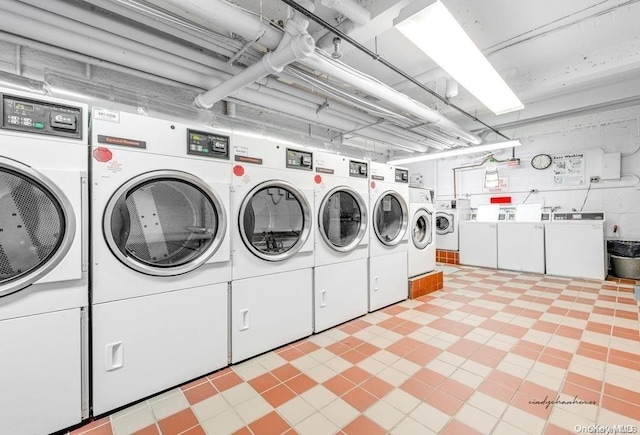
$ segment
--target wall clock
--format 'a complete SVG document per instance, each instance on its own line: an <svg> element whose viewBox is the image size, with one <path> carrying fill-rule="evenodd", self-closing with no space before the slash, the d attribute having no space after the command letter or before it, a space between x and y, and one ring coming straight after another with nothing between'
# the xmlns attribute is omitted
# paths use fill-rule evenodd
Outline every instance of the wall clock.
<svg viewBox="0 0 640 435"><path fill-rule="evenodd" d="M546 154L538 154L532 158L531 163L532 167L538 170L542 170L547 168L551 165L552 161L552 159L550 155Z"/></svg>

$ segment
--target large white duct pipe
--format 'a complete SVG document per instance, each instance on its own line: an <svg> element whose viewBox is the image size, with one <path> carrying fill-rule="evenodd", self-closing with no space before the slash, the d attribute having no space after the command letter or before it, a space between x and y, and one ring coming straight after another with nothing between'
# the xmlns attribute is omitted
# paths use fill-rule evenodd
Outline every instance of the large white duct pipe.
<svg viewBox="0 0 640 435"><path fill-rule="evenodd" d="M215 103L225 98L238 90L243 88L268 75L282 72L283 68L293 62L301 60L308 57L313 54L315 46L315 42L311 36L307 33L302 33L288 40L285 46L280 46L276 51L265 54L260 62L255 63L218 86L204 93L197 95L195 102L198 107L208 109L212 107Z"/></svg>
<svg viewBox="0 0 640 435"><path fill-rule="evenodd" d="M359 26L363 26L369 22L371 18L370 12L353 0L321 0L321 4L326 7L333 9L337 11Z"/></svg>
<svg viewBox="0 0 640 435"><path fill-rule="evenodd" d="M416 101L394 90L388 86L349 67L317 55L305 59L301 63L315 70L336 78L364 91L375 97L388 102L410 113L436 125L442 129L451 133L457 137L474 144L478 144L483 141L477 136L465 130L439 113ZM213 29L226 29L240 34L247 39L257 36L259 30L269 31L271 41L276 36L272 34L275 29L264 25L255 17L230 4L223 0L161 0L170 3L191 15L200 14L200 18L207 21ZM274 41L272 46L267 48L275 48L278 43ZM221 10L228 11L228 16L220 12ZM250 29L247 34L243 33L243 29ZM260 41L265 45L266 41L264 38Z"/></svg>

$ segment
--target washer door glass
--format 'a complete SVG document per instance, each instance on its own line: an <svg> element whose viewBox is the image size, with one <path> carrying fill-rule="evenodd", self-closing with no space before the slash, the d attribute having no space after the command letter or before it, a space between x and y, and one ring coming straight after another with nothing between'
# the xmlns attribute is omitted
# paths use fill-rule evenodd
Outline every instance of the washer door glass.
<svg viewBox="0 0 640 435"><path fill-rule="evenodd" d="M326 194L320 207L319 219L320 233L327 244L332 248L337 251L345 252L353 250L360 242L364 236L366 229L367 216L365 203L360 195L352 189L343 186L335 188Z"/></svg>
<svg viewBox="0 0 640 435"><path fill-rule="evenodd" d="M407 226L407 207L403 198L397 192L385 192L378 200L375 205L373 222L375 232L379 240L384 244L390 246L397 245L402 239L406 232Z"/></svg>
<svg viewBox="0 0 640 435"><path fill-rule="evenodd" d="M241 236L246 247L256 256L267 261L281 261L291 257L302 248L310 233L311 221L310 206L303 192L287 182L281 181L269 181L258 185L251 190L245 198L241 206L239 218Z"/></svg>
<svg viewBox="0 0 640 435"><path fill-rule="evenodd" d="M453 231L453 217L449 215L438 214L436 217L436 233L442 235Z"/></svg>
<svg viewBox="0 0 640 435"><path fill-rule="evenodd" d="M112 252L126 265L137 271L151 275L164 276L178 275L193 270L203 264L213 255L220 245L224 236L226 225L224 209L219 199L203 181L189 174L173 171L157 171L144 174L129 181L116 192L108 203L104 219L105 235Z"/></svg>
<svg viewBox="0 0 640 435"><path fill-rule="evenodd" d="M71 205L63 194L50 180L28 167L12 163L0 158L0 296L5 296L22 289L34 282L55 267L69 250L75 230L75 220Z"/></svg>
<svg viewBox="0 0 640 435"><path fill-rule="evenodd" d="M412 240L417 249L423 249L429 245L432 241L432 234L431 213L425 209L420 209L415 213L412 224Z"/></svg>

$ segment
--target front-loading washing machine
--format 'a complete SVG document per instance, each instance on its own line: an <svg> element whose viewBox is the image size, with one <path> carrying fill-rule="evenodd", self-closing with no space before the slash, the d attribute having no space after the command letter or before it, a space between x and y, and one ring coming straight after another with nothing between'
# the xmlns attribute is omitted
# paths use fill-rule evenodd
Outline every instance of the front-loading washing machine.
<svg viewBox="0 0 640 435"><path fill-rule="evenodd" d="M83 104L26 93L0 89L0 276L0 434L52 433L79 423L89 415L88 398L87 308L88 302L87 226L88 213L87 166L88 144L88 108Z"/></svg>
<svg viewBox="0 0 640 435"><path fill-rule="evenodd" d="M408 170L380 163L371 162L370 173L370 204L372 228L370 233L369 268L369 311L373 311L408 298L408 294L408 228L409 214L408 205L409 199L408 176Z"/></svg>
<svg viewBox="0 0 640 435"><path fill-rule="evenodd" d="M314 185L311 175L313 168L313 154L308 151L254 135L234 133L232 152L234 162L232 182L232 216L234 227L232 231L233 280L231 286L231 361L235 363L312 334L313 322L312 275L314 239Z"/></svg>
<svg viewBox="0 0 640 435"><path fill-rule="evenodd" d="M315 215L317 219L317 233L315 238L314 269L314 331L319 332L367 313L368 307L368 246L369 242L368 207L368 162L328 153L315 152L315 173L313 177L315 185Z"/></svg>
<svg viewBox="0 0 640 435"><path fill-rule="evenodd" d="M442 250L459 251L459 233L458 228L459 222L469 220L471 215L470 201L466 199L459 199L455 200L435 200L436 216L435 220L436 234L436 248Z"/></svg>
<svg viewBox="0 0 640 435"><path fill-rule="evenodd" d="M408 273L409 277L415 277L435 270L436 262L434 213L435 209L432 199L432 191L426 188L409 186L409 203L410 233L411 239L408 244Z"/></svg>
<svg viewBox="0 0 640 435"><path fill-rule="evenodd" d="M228 284L231 278L230 246L228 221L230 178L229 137L203 125L196 126L119 111L94 107L92 125L92 220L93 412L98 415L228 365Z"/></svg>

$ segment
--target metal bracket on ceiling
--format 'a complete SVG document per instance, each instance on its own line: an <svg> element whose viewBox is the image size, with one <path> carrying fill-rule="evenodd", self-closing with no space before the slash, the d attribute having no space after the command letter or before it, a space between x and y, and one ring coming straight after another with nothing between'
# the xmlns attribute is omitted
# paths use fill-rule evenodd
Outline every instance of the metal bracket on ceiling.
<svg viewBox="0 0 640 435"><path fill-rule="evenodd" d="M255 43L259 41L265 33L265 30L262 30L255 39L246 43L234 56L227 61L227 64L232 65L247 49Z"/></svg>
<svg viewBox="0 0 640 435"><path fill-rule="evenodd" d="M325 99L325 101L321 106L320 105L316 111L316 114L319 114L320 112L328 110L329 106L328 99Z"/></svg>

